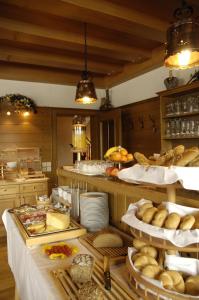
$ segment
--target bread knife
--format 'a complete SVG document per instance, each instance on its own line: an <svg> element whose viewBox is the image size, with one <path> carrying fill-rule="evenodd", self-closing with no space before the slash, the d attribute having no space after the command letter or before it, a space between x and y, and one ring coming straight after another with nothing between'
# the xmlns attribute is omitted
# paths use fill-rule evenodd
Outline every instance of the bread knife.
<svg viewBox="0 0 199 300"><path fill-rule="evenodd" d="M110 290L111 290L111 281L110 270L110 266L109 257L108 256L104 256L104 283L105 289Z"/></svg>

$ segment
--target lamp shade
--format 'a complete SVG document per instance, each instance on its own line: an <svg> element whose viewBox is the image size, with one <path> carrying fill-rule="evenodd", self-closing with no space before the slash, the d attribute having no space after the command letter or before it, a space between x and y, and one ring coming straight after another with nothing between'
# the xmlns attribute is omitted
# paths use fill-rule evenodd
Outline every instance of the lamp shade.
<svg viewBox="0 0 199 300"><path fill-rule="evenodd" d="M86 104L90 104L96 102L97 98L95 89L94 84L91 79L87 79L89 78L85 79L81 79L78 83L77 85L76 96L75 100L77 103Z"/></svg>
<svg viewBox="0 0 199 300"><path fill-rule="evenodd" d="M165 66L171 68L183 69L190 68L194 67L199 65L199 22L191 18L190 19L180 20L172 25L167 32L167 44L166 49Z"/></svg>

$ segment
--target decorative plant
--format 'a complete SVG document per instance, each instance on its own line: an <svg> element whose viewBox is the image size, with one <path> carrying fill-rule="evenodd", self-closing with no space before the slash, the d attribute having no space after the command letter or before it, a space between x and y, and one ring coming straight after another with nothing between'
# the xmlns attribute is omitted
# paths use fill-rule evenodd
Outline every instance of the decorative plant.
<svg viewBox="0 0 199 300"><path fill-rule="evenodd" d="M25 96L20 94L7 94L9 95L1 96L0 99L0 103L6 103L12 105L15 111L18 112L27 111L31 112L36 113L36 106L33 100L28 97Z"/></svg>

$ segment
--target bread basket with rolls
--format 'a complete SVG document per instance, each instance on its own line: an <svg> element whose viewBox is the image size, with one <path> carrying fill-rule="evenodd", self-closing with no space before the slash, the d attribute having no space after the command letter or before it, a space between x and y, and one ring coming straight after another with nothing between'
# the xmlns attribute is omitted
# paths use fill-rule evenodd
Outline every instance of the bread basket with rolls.
<svg viewBox="0 0 199 300"><path fill-rule="evenodd" d="M154 253L149 251L145 255L140 251L143 247L141 249L131 248L128 249L128 255L126 263L129 276L129 280L132 287L140 297L146 300L155 299L187 300L194 300L199 298L199 261L196 259L180 257L173 255L168 255L170 258L161 263L158 253L155 258L149 255ZM152 246L143 246L150 248Z"/></svg>
<svg viewBox="0 0 199 300"><path fill-rule="evenodd" d="M179 181L185 189L195 190L199 191L199 186L197 180L192 180L199 177L199 147L193 147L186 150L183 145L180 145L175 148L168 150L165 154L148 158L144 154L137 152L134 155L138 163L132 167L125 169L121 170L118 174L118 178L127 182L132 183L140 184L142 183L146 184L167 185L175 183Z"/></svg>
<svg viewBox="0 0 199 300"><path fill-rule="evenodd" d="M140 201L130 204L126 214L122 217L122 221L130 226L132 234L136 237L144 241L147 241L161 248L170 249L183 248L183 251L192 251L196 252L199 251L199 209L190 207L188 207L169 202L163 202L160 206L156 206L153 202L149 200L141 199Z"/></svg>

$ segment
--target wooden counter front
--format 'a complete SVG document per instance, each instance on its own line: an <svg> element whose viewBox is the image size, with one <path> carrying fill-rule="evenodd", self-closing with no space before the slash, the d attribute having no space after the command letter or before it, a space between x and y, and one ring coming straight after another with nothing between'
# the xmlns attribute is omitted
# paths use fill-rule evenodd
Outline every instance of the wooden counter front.
<svg viewBox="0 0 199 300"><path fill-rule="evenodd" d="M129 204L137 201L143 198L150 200L154 202L159 203L163 201L167 201L167 196L166 189L153 186L145 186L141 185L129 184L119 180L115 180L109 179L105 177L95 176L90 176L79 174L69 170L64 170L60 168L57 170L58 180L59 185L79 186L79 187L87 190L88 191L105 192L109 194L110 223L122 230L128 231L127 226L121 222L121 218L124 214L128 208ZM198 192L183 190L185 189L178 189L177 192L177 198L176 203L180 204L199 208L199 194Z"/></svg>

